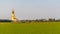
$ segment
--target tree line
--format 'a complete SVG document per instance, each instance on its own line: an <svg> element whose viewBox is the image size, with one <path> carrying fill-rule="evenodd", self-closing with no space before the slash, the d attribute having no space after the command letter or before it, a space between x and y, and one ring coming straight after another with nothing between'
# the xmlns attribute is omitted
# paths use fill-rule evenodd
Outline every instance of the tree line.
<svg viewBox="0 0 60 34"><path fill-rule="evenodd" d="M52 18L47 19L49 20L45 19L41 19L31 20L21 20L19 21L24 23L27 22L60 22L60 19L55 20L57 19L53 18L55 19Z"/></svg>

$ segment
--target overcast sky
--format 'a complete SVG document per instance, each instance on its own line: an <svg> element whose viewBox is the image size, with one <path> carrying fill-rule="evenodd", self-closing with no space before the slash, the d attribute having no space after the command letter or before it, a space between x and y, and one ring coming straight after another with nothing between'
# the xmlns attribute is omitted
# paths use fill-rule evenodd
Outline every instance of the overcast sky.
<svg viewBox="0 0 60 34"><path fill-rule="evenodd" d="M0 19L10 19L11 15L12 8L14 8L15 14L15 16L19 19L36 19L49 18L56 18L56 19L60 18L60 0L0 0Z"/></svg>

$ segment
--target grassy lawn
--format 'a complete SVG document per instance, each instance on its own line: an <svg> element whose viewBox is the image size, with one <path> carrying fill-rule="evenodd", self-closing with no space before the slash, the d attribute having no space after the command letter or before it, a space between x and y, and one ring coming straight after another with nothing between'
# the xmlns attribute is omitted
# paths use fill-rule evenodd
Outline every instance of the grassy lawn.
<svg viewBox="0 0 60 34"><path fill-rule="evenodd" d="M60 22L43 22L37 23L31 22L33 23L22 23L18 24L14 23L16 24L12 23L0 23L0 34L60 34Z"/></svg>

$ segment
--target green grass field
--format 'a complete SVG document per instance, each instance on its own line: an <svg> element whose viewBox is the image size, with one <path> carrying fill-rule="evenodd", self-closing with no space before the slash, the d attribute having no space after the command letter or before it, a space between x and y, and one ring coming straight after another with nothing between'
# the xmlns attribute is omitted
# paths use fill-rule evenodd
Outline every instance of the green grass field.
<svg viewBox="0 0 60 34"><path fill-rule="evenodd" d="M41 22L39 23L35 22L37 23L31 22L33 23L19 23L21 24L15 23L0 23L0 34L60 34L60 22Z"/></svg>

